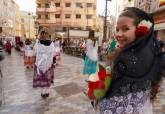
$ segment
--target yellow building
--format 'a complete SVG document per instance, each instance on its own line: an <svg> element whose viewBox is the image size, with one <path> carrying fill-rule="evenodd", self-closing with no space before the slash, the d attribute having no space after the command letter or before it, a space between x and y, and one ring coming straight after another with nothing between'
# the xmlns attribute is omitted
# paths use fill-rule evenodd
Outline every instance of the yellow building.
<svg viewBox="0 0 165 114"><path fill-rule="evenodd" d="M84 29L90 28L95 30L96 28L96 0L36 0L37 6L36 12L37 16L37 22L39 22L39 24L40 28L45 27L49 28L53 31L66 31L68 27L69 28L73 28Z"/></svg>
<svg viewBox="0 0 165 114"><path fill-rule="evenodd" d="M14 32L14 36L21 36L21 27L20 16L20 12L19 7L17 3L13 1L13 9L14 13L13 17L14 15L13 20L13 26Z"/></svg>
<svg viewBox="0 0 165 114"><path fill-rule="evenodd" d="M35 23L34 25L35 21L35 17L34 14L30 12L20 11L20 16L19 14L20 18L21 26L21 31L20 35L22 38L26 38L24 37L32 39L36 38L35 34L36 36Z"/></svg>

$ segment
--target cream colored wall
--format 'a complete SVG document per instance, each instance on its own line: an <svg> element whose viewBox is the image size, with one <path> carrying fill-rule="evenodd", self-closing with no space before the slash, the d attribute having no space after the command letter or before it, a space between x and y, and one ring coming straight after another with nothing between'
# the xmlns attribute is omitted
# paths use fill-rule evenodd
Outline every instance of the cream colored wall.
<svg viewBox="0 0 165 114"><path fill-rule="evenodd" d="M51 8L37 8L37 10L42 16L40 17L44 18L44 13L45 15L44 11L47 11L47 14L49 14L50 18L49 20L45 20L49 23L55 23L60 21L62 24L62 26L68 26L77 27L81 27L85 28L87 25L87 21L86 17L87 13L93 15L93 18L92 19L88 19L88 25L94 27L96 27L96 9L90 8L89 7L87 11L86 4L87 3L94 3L95 6L96 4L96 0L86 0L88 1L80 0L62 0L61 2L59 1L55 1L50 3L52 4L59 2L61 3L61 7L60 8L56 8L51 5ZM75 3L77 2L81 2L83 8L77 8ZM55 13L58 13L62 15L60 16L62 16L60 20L59 19L55 19ZM36 2L41 4L42 7L44 7L44 5L45 1L37 0ZM71 3L71 7L70 8L66 8L65 5L65 3L68 3L69 2ZM70 19L66 19L65 16L65 14L71 14L71 18ZM81 19L76 19L76 14L81 14ZM43 22L44 19L39 19L39 22Z"/></svg>
<svg viewBox="0 0 165 114"><path fill-rule="evenodd" d="M26 20L22 23L21 21L21 26L24 28L21 28L21 37L24 37L24 33L28 39L30 36L31 39L35 39L36 35L35 37L36 32L35 34L35 28L34 24L35 20L33 17L34 15L33 14L29 15L27 14L30 12L21 12L20 15L20 21L22 19ZM30 27L30 30L29 29ZM29 33L30 32L30 35Z"/></svg>

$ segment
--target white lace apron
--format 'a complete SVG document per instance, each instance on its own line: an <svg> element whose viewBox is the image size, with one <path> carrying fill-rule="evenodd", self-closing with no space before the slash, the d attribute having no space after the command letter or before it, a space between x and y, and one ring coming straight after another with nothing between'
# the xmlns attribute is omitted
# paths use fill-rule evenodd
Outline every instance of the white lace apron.
<svg viewBox="0 0 165 114"><path fill-rule="evenodd" d="M43 72L41 73L44 73L52 66L54 54L55 52L55 48L53 42L48 46L46 46L42 44L37 41L36 42L36 43L34 47L34 49L36 56L36 60L35 64L37 67L37 73L40 74L39 70Z"/></svg>

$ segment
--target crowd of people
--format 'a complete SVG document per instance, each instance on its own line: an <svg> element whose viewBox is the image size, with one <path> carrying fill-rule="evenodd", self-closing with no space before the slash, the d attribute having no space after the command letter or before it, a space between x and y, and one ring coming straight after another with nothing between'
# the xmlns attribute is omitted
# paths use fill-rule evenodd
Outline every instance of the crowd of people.
<svg viewBox="0 0 165 114"><path fill-rule="evenodd" d="M103 99L99 101L98 106L101 114L152 114L152 102L154 101L159 90L160 85L164 75L162 71L165 71L165 56L162 47L164 46L156 37L154 30L154 22L151 16L145 12L137 8L133 7L126 7L119 16L117 21L116 32L116 36L109 45L106 51L107 55L107 61L112 68L112 82L110 87L108 91ZM50 34L46 31L41 31L39 39L37 39L34 44L30 39L26 39L25 44L22 44L20 51L24 58L24 64L27 69L34 68L33 85L34 88L41 88L41 97L45 98L49 97L50 87L53 82L54 78L54 70L56 63L61 57L60 51L61 51L60 42L57 38L54 42L49 37ZM83 53L84 65L83 72L84 76L88 76L92 74L97 72L97 67L99 62L98 53L98 47L99 49L98 41L95 37L93 29L89 33L88 39L82 43ZM8 41L5 46L6 51L10 54L12 45Z"/></svg>

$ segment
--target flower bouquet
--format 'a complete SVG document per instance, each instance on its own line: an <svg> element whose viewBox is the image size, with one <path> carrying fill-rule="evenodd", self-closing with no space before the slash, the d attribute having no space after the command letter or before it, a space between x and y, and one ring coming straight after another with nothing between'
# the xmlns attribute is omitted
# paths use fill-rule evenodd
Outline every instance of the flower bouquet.
<svg viewBox="0 0 165 114"><path fill-rule="evenodd" d="M88 98L92 101L98 101L104 98L107 92L108 91L111 84L112 75L111 70L111 69L112 68L108 67L105 69L100 63L99 65L99 71L95 74L91 74L89 77L88 82L87 80L88 84L88 89L87 94Z"/></svg>

